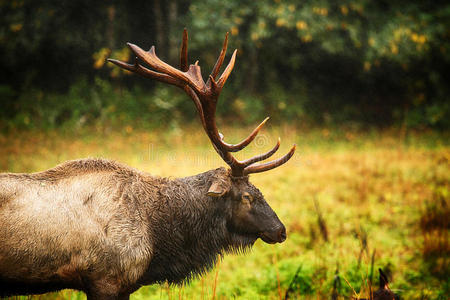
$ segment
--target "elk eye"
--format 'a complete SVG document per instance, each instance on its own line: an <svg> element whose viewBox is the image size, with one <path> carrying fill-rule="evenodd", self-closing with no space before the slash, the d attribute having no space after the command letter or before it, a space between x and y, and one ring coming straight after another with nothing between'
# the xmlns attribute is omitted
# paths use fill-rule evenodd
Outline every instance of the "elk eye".
<svg viewBox="0 0 450 300"><path fill-rule="evenodd" d="M243 201L251 203L253 200L252 196L248 193L246 192L242 195L242 199Z"/></svg>

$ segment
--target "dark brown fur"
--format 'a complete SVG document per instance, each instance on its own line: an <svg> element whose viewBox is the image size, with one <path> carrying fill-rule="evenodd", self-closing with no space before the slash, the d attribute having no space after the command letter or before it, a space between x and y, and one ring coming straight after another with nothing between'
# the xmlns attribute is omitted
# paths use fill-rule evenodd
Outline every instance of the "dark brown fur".
<svg viewBox="0 0 450 300"><path fill-rule="evenodd" d="M219 256L227 252L242 252L250 248L258 237L269 243L285 241L285 229L258 189L248 182L248 177L235 178L223 167L194 176L172 180L153 176L114 162L100 159L86 159L67 162L47 171L31 174L0 174L0 264L0 296L40 293L67 288L82 290L87 294L89 299L128 299L128 295L143 285L162 282L180 283L206 271L213 266ZM219 188L220 194L208 190L215 183Z"/></svg>

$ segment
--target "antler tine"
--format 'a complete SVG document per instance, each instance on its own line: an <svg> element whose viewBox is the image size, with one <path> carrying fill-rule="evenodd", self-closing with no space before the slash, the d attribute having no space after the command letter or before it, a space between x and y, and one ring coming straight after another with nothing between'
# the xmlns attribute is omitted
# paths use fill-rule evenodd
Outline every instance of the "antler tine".
<svg viewBox="0 0 450 300"><path fill-rule="evenodd" d="M225 142L221 138L221 143L223 150L225 150L231 152L236 152L241 150L251 143L255 138L261 129L264 125L269 119L269 117L267 117L251 132L252 133L248 136L242 141L236 144L229 144Z"/></svg>
<svg viewBox="0 0 450 300"><path fill-rule="evenodd" d="M189 76L189 72L184 72L175 68L164 62L158 58L155 52L155 48L156 47L152 46L149 51L145 51L139 47L130 43L126 43L130 48L136 55L140 59L146 63L151 67L157 71L166 74L179 80L192 87L197 94L202 94L203 89L205 85L203 81L194 80Z"/></svg>
<svg viewBox="0 0 450 300"><path fill-rule="evenodd" d="M210 83L210 82L214 81L216 78L219 72L225 57L227 49L228 41L228 32L227 32L225 37L222 49L218 58L216 62L210 75L210 77L207 82L208 87ZM212 81L211 79L212 76Z"/></svg>
<svg viewBox="0 0 450 300"><path fill-rule="evenodd" d="M266 159L271 157L279 148L280 144L280 138L278 138L276 145L269 151L265 153L240 162L240 163L244 168L251 165L255 163Z"/></svg>
<svg viewBox="0 0 450 300"><path fill-rule="evenodd" d="M184 72L188 71L189 67L188 66L188 33L186 29L186 27L183 31L182 46L181 45L180 56L180 70Z"/></svg>
<svg viewBox="0 0 450 300"><path fill-rule="evenodd" d="M295 151L296 147L295 143L293 146L287 154L280 158L276 160L256 165L251 165L247 167L243 170L243 175L245 176L252 173L257 173L267 171L277 167L280 166L288 161L293 155Z"/></svg>
<svg viewBox="0 0 450 300"><path fill-rule="evenodd" d="M141 75L148 78L154 79L170 84L180 87L183 87L184 83L181 81L175 78L168 75L150 70L137 63L137 60L134 64L130 64L114 59L108 59L106 60L118 66L131 72L133 72Z"/></svg>
<svg viewBox="0 0 450 300"><path fill-rule="evenodd" d="M223 87L230 74L233 69L235 62L237 51L237 49L234 51L229 63L222 74L217 83L220 89Z"/></svg>

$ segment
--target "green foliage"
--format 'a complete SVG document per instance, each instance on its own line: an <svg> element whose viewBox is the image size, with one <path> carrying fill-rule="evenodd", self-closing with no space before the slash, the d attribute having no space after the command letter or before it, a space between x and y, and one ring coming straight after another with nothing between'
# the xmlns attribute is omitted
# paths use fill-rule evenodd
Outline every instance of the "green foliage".
<svg viewBox="0 0 450 300"><path fill-rule="evenodd" d="M0 122L0 128L8 130L14 129L41 128L47 129L56 128L63 128L70 129L75 131L83 127L99 126L104 128L113 127L121 127L130 128L134 127L147 128L154 128L166 123L175 128L187 116L194 118L192 108L186 96L162 85L149 94L138 86L131 91L114 88L109 81L96 78L93 85L83 79L72 85L67 93L47 93L34 89L15 98L14 91L7 86L1 86L0 92L3 99L12 99L10 107L2 111L3 116ZM7 114L14 116L12 119ZM184 110L190 108L189 112Z"/></svg>
<svg viewBox="0 0 450 300"><path fill-rule="evenodd" d="M273 83L283 84L283 89L292 96L297 94L299 82L304 101L298 101L289 107L298 106L301 111L295 114L298 119L304 111L316 121L331 121L338 123L354 120L361 122L377 123L406 122L409 126L417 127L421 125L448 128L449 110L447 105L449 92L445 80L449 61L450 45L447 32L450 6L436 3L430 4L409 2L406 6L402 3L383 3L367 1L347 1L336 3L332 1L268 1L210 1L209 5L193 2L191 9L193 27L201 34L198 43L206 48L220 43L220 33L227 29L231 31L233 44L241 50L242 60L250 62L251 66L244 66L238 80L252 91L262 94L273 91ZM279 101L277 96L269 100L274 106Z"/></svg>

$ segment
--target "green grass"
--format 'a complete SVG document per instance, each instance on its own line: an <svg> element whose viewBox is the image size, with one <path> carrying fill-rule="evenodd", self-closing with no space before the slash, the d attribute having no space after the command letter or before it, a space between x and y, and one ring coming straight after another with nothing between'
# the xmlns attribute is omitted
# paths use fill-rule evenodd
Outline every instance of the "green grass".
<svg viewBox="0 0 450 300"><path fill-rule="evenodd" d="M268 150L279 135L283 138L280 153L286 152L292 143L297 143L297 152L293 159L284 166L272 171L251 176L251 181L259 187L288 230L288 239L283 244L269 245L258 240L251 253L244 255L227 255L216 268L203 277L181 287L174 287L155 285L144 287L132 295L133 299L281 299L291 284L293 299L330 299L337 267L340 280L339 299L348 299L351 295L368 297L373 258L375 271L380 267L392 276L391 288L405 299L445 299L450 293L449 274L449 234L450 156L449 137L447 133L400 133L394 130L363 132L322 129L306 130L297 128L281 127L265 129L252 147L237 156L246 157ZM117 160L155 175L178 177L196 174L224 164L214 152L198 123L180 130L145 132L128 127L116 131L96 128L77 133L51 132L15 132L0 136L0 171L19 172L32 172L46 169L66 160L87 157L103 157ZM71 291L65 291L43 296L39 299L85 299L84 294ZM249 129L224 128L226 140L233 142L246 135ZM378 275L374 270L373 281L377 285Z"/></svg>

